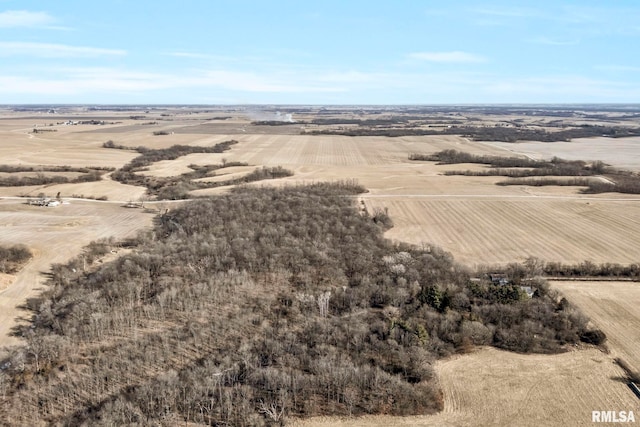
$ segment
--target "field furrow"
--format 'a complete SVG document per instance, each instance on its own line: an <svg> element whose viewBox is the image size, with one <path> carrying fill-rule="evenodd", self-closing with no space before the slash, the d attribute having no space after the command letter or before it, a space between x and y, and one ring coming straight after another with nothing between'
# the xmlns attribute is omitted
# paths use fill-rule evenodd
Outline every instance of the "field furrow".
<svg viewBox="0 0 640 427"><path fill-rule="evenodd" d="M636 282L589 282L553 281L553 286L587 314L595 326L601 329L607 334L609 347L613 356L619 356L632 366L636 371L640 371L640 329L638 325L640 321L640 284Z"/></svg>
<svg viewBox="0 0 640 427"><path fill-rule="evenodd" d="M383 197L368 198L365 194L364 199L371 210L375 207L388 207L396 226L387 232L389 238L417 243L426 242L436 244L451 252L463 263L507 263L533 256L549 261L578 262L582 261L631 263L638 262L636 242L640 240L640 231L635 225L635 220L630 210L640 212L637 206L621 202L619 209L608 212L604 210L604 202L599 202L603 209L595 221L575 211L585 203L578 200L528 199L500 200L489 197L465 199L461 196L442 199Z"/></svg>

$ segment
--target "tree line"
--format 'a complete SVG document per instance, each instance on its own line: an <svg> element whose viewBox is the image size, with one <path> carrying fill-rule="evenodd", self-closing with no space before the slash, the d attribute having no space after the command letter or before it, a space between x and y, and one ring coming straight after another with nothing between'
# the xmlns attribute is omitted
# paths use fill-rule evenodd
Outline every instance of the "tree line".
<svg viewBox="0 0 640 427"><path fill-rule="evenodd" d="M274 179L293 175L292 172L280 166L259 168L244 176L221 182L215 182L195 181L219 169L235 166L246 166L248 163L223 161L220 165L189 165L192 171L178 176L166 177L158 177L146 176L139 173L143 171L153 163L164 160L173 160L186 155L196 153L221 153L229 150L237 141L233 140L222 142L210 147L179 145L174 145L165 149L152 149L142 146L134 148L116 144L110 140L103 144L104 148L135 150L141 154L116 171L110 176L115 180L124 184L146 187L149 194L161 199L173 200L191 198L190 192L194 190L210 188L227 185L235 185L267 179Z"/></svg>
<svg viewBox="0 0 640 427"><path fill-rule="evenodd" d="M412 126L398 127L350 127L335 129L314 130L309 133L316 135L374 136L398 137L403 136L448 135L457 135L479 141L497 141L502 142L535 141L548 142L569 141L575 138L600 137L604 136L613 138L628 137L640 135L640 128L635 128L616 126L587 125L551 131L541 128L529 128L514 126L474 126L451 124L445 127L431 128L426 128Z"/></svg>
<svg viewBox="0 0 640 427"><path fill-rule="evenodd" d="M82 167L60 166L43 165L39 166L30 166L0 165L0 172L15 174L25 172L33 172L34 176L16 176L12 175L0 177L0 186L20 186L43 185L67 183L76 183L97 181L101 180L104 174L115 169L107 167ZM74 178L70 178L66 176L48 174L47 172L77 172L80 174Z"/></svg>

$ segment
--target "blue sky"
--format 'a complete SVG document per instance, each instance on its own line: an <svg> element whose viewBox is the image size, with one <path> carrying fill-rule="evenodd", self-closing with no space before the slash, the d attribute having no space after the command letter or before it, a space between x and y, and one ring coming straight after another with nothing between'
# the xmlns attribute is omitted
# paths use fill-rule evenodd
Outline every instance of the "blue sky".
<svg viewBox="0 0 640 427"><path fill-rule="evenodd" d="M0 0L0 104L23 103L160 104L457 104L490 103L639 103L640 97L640 2L634 1L437 1L338 1L160 0L46 1Z"/></svg>

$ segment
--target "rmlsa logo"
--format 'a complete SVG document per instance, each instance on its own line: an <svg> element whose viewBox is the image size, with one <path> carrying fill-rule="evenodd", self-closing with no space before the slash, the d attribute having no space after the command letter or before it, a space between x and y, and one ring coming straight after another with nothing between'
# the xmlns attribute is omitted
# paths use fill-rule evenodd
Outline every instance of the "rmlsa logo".
<svg viewBox="0 0 640 427"><path fill-rule="evenodd" d="M635 417L633 411L592 411L592 422L609 423L609 422L613 423L628 422L630 423L635 422Z"/></svg>

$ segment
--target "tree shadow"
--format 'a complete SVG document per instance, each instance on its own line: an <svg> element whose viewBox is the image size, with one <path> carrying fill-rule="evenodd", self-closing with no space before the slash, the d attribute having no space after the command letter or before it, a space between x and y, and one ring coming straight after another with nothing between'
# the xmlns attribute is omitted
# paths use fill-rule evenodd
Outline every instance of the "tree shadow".
<svg viewBox="0 0 640 427"><path fill-rule="evenodd" d="M629 378L625 376L611 376L610 379L616 382L627 384L630 382Z"/></svg>
<svg viewBox="0 0 640 427"><path fill-rule="evenodd" d="M23 311L25 315L19 315L14 319L16 323L10 330L9 335L15 337L23 337L27 331L35 328L35 323L37 319L37 313L39 308L46 299L41 296L38 296L29 298L23 303L17 306L18 309Z"/></svg>

